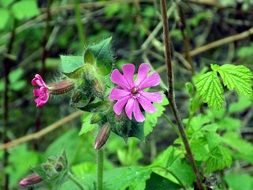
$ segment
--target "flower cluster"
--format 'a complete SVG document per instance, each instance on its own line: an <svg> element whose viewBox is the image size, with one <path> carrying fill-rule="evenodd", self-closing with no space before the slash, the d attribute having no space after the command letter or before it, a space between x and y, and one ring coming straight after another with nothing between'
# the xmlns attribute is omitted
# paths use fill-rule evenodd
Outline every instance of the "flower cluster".
<svg viewBox="0 0 253 190"><path fill-rule="evenodd" d="M120 115L125 107L125 112L128 118L131 120L133 115L137 122L143 122L145 119L141 109L142 108L147 112L152 113L156 111L156 110L152 103L155 102L162 102L162 95L158 92L146 92L145 89L147 88L156 86L160 84L160 78L159 74L155 72L152 75L148 76L150 70L150 66L144 63L139 66L136 80L134 81L135 66L132 64L126 64L122 66L123 74L120 73L118 69L113 70L111 77L111 81L117 85L117 87L113 88L109 96L109 100L115 100L117 101L114 106L113 109L116 114Z"/></svg>

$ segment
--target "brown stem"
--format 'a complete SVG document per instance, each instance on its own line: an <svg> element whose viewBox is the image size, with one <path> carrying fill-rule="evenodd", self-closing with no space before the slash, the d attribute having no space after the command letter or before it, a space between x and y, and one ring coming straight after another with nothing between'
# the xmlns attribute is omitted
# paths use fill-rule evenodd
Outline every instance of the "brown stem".
<svg viewBox="0 0 253 190"><path fill-rule="evenodd" d="M24 143L34 140L37 140L47 135L51 132L69 122L81 116L83 112L79 111L77 111L61 119L50 125L35 133L29 134L25 136L23 136L19 138L9 142L0 145L0 151L3 150L8 149L21 144Z"/></svg>
<svg viewBox="0 0 253 190"><path fill-rule="evenodd" d="M174 91L173 70L171 56L170 40L169 35L169 30L167 13L166 9L167 7L166 0L161 0L161 7L163 23L164 42L165 46L165 61L167 66L168 84L169 84L167 96L170 102L170 107L177 123L178 129L179 131L184 144L187 155L189 160L191 164L196 177L197 186L198 190L204 190L204 189L201 182L201 177L195 161L191 150L190 147L184 127L177 108L175 100Z"/></svg>
<svg viewBox="0 0 253 190"><path fill-rule="evenodd" d="M185 15L183 10L180 4L181 3L177 3L177 7L179 15L179 19L180 19L179 23L179 27L183 38L183 48L184 48L183 50L185 58L189 63L191 66L191 71L193 75L194 73L194 69L192 61L192 59L189 52L190 52L190 44L189 39L187 33L187 28L186 24Z"/></svg>

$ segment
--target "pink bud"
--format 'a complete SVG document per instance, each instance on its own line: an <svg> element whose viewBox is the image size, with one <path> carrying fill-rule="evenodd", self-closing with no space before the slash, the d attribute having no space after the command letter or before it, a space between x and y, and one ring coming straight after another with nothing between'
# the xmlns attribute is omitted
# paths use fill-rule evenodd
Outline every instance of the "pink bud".
<svg viewBox="0 0 253 190"><path fill-rule="evenodd" d="M27 186L36 184L41 182L42 180L42 178L38 175L34 173L35 174L33 174L22 179L19 183L19 185L23 187L27 187Z"/></svg>
<svg viewBox="0 0 253 190"><path fill-rule="evenodd" d="M99 132L96 138L94 148L98 150L103 147L103 146L106 142L110 134L110 127L108 123L106 123Z"/></svg>

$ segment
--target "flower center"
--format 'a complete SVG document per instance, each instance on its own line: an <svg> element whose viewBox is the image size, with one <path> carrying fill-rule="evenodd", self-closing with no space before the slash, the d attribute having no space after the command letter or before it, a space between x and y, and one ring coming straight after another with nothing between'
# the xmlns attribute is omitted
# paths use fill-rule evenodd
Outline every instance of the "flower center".
<svg viewBox="0 0 253 190"><path fill-rule="evenodd" d="M137 87L133 87L131 90L131 93L135 95L136 94L138 93L138 88Z"/></svg>

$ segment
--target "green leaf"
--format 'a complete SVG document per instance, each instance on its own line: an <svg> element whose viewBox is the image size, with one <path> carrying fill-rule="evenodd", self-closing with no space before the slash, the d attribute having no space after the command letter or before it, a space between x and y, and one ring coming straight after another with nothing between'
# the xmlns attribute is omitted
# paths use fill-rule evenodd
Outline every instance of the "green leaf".
<svg viewBox="0 0 253 190"><path fill-rule="evenodd" d="M18 81L23 75L24 73L23 69L19 68L15 70L10 73L9 76L10 83L14 83Z"/></svg>
<svg viewBox="0 0 253 190"><path fill-rule="evenodd" d="M234 190L252 190L253 188L253 177L248 174L242 173L230 173L225 176L225 180L229 186L229 189Z"/></svg>
<svg viewBox="0 0 253 190"><path fill-rule="evenodd" d="M89 51L95 56L96 60L96 64L100 73L100 74L105 75L109 74L111 72L113 64L113 56L111 50L111 43L112 37L105 39L100 42L97 44L89 46L87 50L85 51Z"/></svg>
<svg viewBox="0 0 253 190"><path fill-rule="evenodd" d="M36 152L29 150L25 144L21 145L20 145L10 150L9 162L11 163L5 169L5 170L10 176L10 185L12 188L10 189L14 189L14 188L20 179L29 173L30 173L30 169L37 164L38 164L39 160L39 154Z"/></svg>
<svg viewBox="0 0 253 190"><path fill-rule="evenodd" d="M181 186L155 173L152 173L150 177L150 179L148 179L146 183L146 187L145 190L180 190L181 188Z"/></svg>
<svg viewBox="0 0 253 190"><path fill-rule="evenodd" d="M246 109L250 107L252 105L252 101L248 98L244 96L240 96L238 102L231 103L229 107L229 113L237 113L242 112Z"/></svg>
<svg viewBox="0 0 253 190"><path fill-rule="evenodd" d="M204 141L200 139L196 140L195 140L191 142L190 146L194 156L194 159L197 161L205 161L208 157L209 152L207 148L207 143Z"/></svg>
<svg viewBox="0 0 253 190"><path fill-rule="evenodd" d="M249 142L239 137L240 136L232 132L228 132L230 133L226 133L222 138L222 141L232 149L235 153L231 155L234 157L238 159L244 160L252 164L253 164L253 145Z"/></svg>
<svg viewBox="0 0 253 190"><path fill-rule="evenodd" d="M145 181L149 178L151 173L151 169L147 167L135 167L131 166L133 167L126 167L113 169L106 172L105 171L104 184L104 190L124 190L128 188L132 190L143 190L145 187Z"/></svg>
<svg viewBox="0 0 253 190"><path fill-rule="evenodd" d="M84 57L84 62L87 63L92 64L96 64L96 59L93 54L88 48L85 52Z"/></svg>
<svg viewBox="0 0 253 190"><path fill-rule="evenodd" d="M72 129L63 134L61 134L61 136L55 140L49 145L45 153L45 157L47 158L47 157L55 155L59 155L64 151L66 151L68 158L69 162L73 162L76 156L80 150L78 148L82 142L81 138L79 137L76 129Z"/></svg>
<svg viewBox="0 0 253 190"><path fill-rule="evenodd" d="M219 67L218 71L222 78L225 86L227 86L229 90L235 90L238 94L239 95L244 95L248 97L253 97L252 83L253 75L251 71L246 67L242 65L237 66L230 64L226 64Z"/></svg>
<svg viewBox="0 0 253 190"><path fill-rule="evenodd" d="M62 55L60 56L61 62L61 66L60 64L61 70L64 74L70 75L68 74L72 74L79 69L84 66L84 64L83 57L81 56L68 56Z"/></svg>
<svg viewBox="0 0 253 190"><path fill-rule="evenodd" d="M205 165L205 170L207 173L211 173L218 170L221 170L227 167L230 167L232 163L232 158L230 152L225 148L221 146L218 146L216 147L210 151L209 158L206 160Z"/></svg>
<svg viewBox="0 0 253 190"><path fill-rule="evenodd" d="M24 80L20 80L22 81L18 81L16 82L11 84L10 88L15 91L18 91L22 89L26 86L26 81Z"/></svg>
<svg viewBox="0 0 253 190"><path fill-rule="evenodd" d="M89 123L91 122L91 119L93 115L93 113L89 112L84 112L83 121L81 129L79 133L79 135L82 135L91 131L98 127L98 125L97 124L93 124Z"/></svg>
<svg viewBox="0 0 253 190"><path fill-rule="evenodd" d="M16 19L20 20L27 19L28 19L39 14L40 12L38 8L37 3L35 0L23 0L14 4L11 9Z"/></svg>
<svg viewBox="0 0 253 190"><path fill-rule="evenodd" d="M241 46L237 52L238 57L240 58L244 58L251 57L253 53L253 43L252 43L248 46L242 47Z"/></svg>
<svg viewBox="0 0 253 190"><path fill-rule="evenodd" d="M4 7L6 7L10 5L14 0L0 0L0 4Z"/></svg>
<svg viewBox="0 0 253 190"><path fill-rule="evenodd" d="M195 176L190 165L184 160L182 159L183 155L181 151L176 148L172 146L170 146L156 158L152 165L153 167L153 172L154 172L170 180L175 183L180 184L181 182L184 186L188 187L192 186L193 181L195 180ZM179 178L180 182L178 180ZM184 168L183 170L181 169ZM177 178L174 177L176 176Z"/></svg>
<svg viewBox="0 0 253 190"><path fill-rule="evenodd" d="M145 115L146 121L145 119L144 126L144 135L146 136L152 132L154 127L157 125L158 118L161 117L166 108L164 107L169 104L169 102L167 98L166 98L164 94L163 97L163 101L160 103L154 103L154 105L157 111L154 113L147 113L146 111Z"/></svg>
<svg viewBox="0 0 253 190"><path fill-rule="evenodd" d="M8 23L9 17L10 16L8 10L3 8L0 8L0 16L1 20L0 25L0 29L4 29L7 23Z"/></svg>
<svg viewBox="0 0 253 190"><path fill-rule="evenodd" d="M221 84L220 80L217 75L217 72L213 71L200 75L195 78L194 81L197 91L197 93L203 101L203 102L207 103L209 107L219 109L223 106L224 99L223 92L223 88Z"/></svg>

